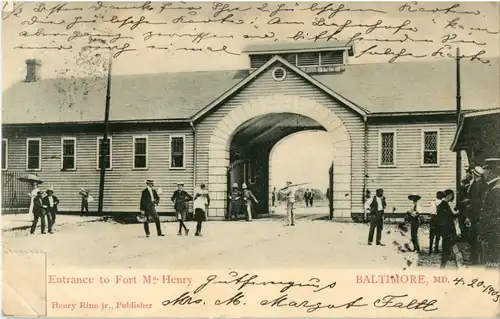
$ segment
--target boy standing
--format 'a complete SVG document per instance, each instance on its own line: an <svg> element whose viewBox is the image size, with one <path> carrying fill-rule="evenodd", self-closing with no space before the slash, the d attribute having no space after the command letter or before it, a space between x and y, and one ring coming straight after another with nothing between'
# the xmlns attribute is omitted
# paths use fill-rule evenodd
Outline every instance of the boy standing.
<svg viewBox="0 0 500 319"><path fill-rule="evenodd" d="M438 231L437 214L437 208L442 201L445 196L444 192L438 191L436 194L436 200L433 202L431 202L430 214L430 218L429 249L429 254L433 254L433 246L435 253L440 253L439 249L440 235Z"/></svg>

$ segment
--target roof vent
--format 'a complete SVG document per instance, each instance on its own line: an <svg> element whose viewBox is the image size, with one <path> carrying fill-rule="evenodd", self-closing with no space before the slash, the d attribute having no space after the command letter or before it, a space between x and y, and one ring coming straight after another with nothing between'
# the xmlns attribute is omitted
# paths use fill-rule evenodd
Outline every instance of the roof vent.
<svg viewBox="0 0 500 319"><path fill-rule="evenodd" d="M27 60L26 61L27 71L26 75L25 82L35 82L39 80L40 78L41 61L39 60L33 59L29 59Z"/></svg>

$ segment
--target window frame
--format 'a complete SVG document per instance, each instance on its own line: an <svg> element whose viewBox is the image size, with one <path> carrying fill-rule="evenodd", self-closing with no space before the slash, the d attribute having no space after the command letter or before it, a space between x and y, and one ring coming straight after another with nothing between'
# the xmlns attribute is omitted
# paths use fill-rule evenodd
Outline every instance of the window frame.
<svg viewBox="0 0 500 319"><path fill-rule="evenodd" d="M25 155L26 165L26 171L41 171L42 167L42 139L41 137L35 138L36 137L32 137L30 138L26 138L26 151ZM29 163L29 142L32 141L38 141L39 143L39 164L38 168L30 168L28 167Z"/></svg>
<svg viewBox="0 0 500 319"><path fill-rule="evenodd" d="M149 139L148 135L135 135L133 136L132 153L132 169L135 170L148 170L149 168ZM135 155L136 157L135 148L136 140L139 139L144 139L142 138L146 139L146 155L145 153L146 159L145 158L146 163L146 167L135 167Z"/></svg>
<svg viewBox="0 0 500 319"><path fill-rule="evenodd" d="M387 129L383 129L385 130L379 130L378 143L378 167L383 168L392 168L397 167L397 130ZM388 133L392 133L393 135L393 164L383 164L382 161L382 134L386 134Z"/></svg>
<svg viewBox="0 0 500 319"><path fill-rule="evenodd" d="M2 138L2 145L4 141L5 143L5 167L6 168L2 167L2 171L4 171L8 170L8 162L9 164L8 157L8 150L9 146L8 142L8 138Z"/></svg>
<svg viewBox="0 0 500 319"><path fill-rule="evenodd" d="M182 170L186 169L186 135L184 134L176 134L174 135L170 135L169 138L169 168L172 170ZM173 150L172 145L172 140L175 138L182 138L183 140L183 166L181 167L173 167L172 164L172 159L173 153L172 155Z"/></svg>
<svg viewBox="0 0 500 319"><path fill-rule="evenodd" d="M104 140L105 139L101 136L97 136L96 143L96 170L100 170L100 153L99 148L100 144L100 140ZM113 144L113 140L111 136L108 136L109 142L110 166L111 167L104 169L108 171L113 170L113 150L112 146Z"/></svg>
<svg viewBox="0 0 500 319"><path fill-rule="evenodd" d="M423 167L439 167L440 165L440 152L439 148L440 142L440 132L439 128L435 128L433 127L431 128L422 128L421 131L421 139L420 160L420 166ZM424 158L425 158L424 154L425 148L425 133L437 133L436 140L436 163L424 163Z"/></svg>
<svg viewBox="0 0 500 319"><path fill-rule="evenodd" d="M76 137L61 137L61 171L76 171L77 169L77 141ZM74 167L72 168L64 169L63 165L64 161L64 141L66 140L70 140L74 141Z"/></svg>

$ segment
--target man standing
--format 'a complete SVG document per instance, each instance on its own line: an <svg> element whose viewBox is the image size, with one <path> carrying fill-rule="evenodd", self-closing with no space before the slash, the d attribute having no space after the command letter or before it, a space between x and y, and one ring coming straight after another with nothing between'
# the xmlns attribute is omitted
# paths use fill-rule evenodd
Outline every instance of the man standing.
<svg viewBox="0 0 500 319"><path fill-rule="evenodd" d="M240 212L241 204L241 192L239 189L238 183L233 183L231 192L229 196L229 210L227 218L227 220L237 220L238 217Z"/></svg>
<svg viewBox="0 0 500 319"><path fill-rule="evenodd" d="M276 187L274 187L272 193L272 207L276 207Z"/></svg>
<svg viewBox="0 0 500 319"><path fill-rule="evenodd" d="M242 185L243 192L242 193L243 199L243 203L245 210L247 223L252 221L252 206L254 202L257 203L259 202L253 194L252 191L248 189L246 184L244 182Z"/></svg>
<svg viewBox="0 0 500 319"><path fill-rule="evenodd" d="M463 265L463 259L457 244L457 235L454 220L457 216L458 212L454 212L451 208L449 203L454 200L454 192L450 188L444 191L445 196L444 198L437 208L437 215L438 231L442 238L441 268L445 268L450 254L453 253L457 268Z"/></svg>
<svg viewBox="0 0 500 319"><path fill-rule="evenodd" d="M188 210L188 202L194 198L183 189L184 185L183 183L178 183L178 189L174 193L171 199L174 203L174 207L176 212L177 219L179 222L179 228L178 235L182 235L182 229L184 229L186 237L189 233L189 230L184 223Z"/></svg>
<svg viewBox="0 0 500 319"><path fill-rule="evenodd" d="M309 192L309 206L312 207L313 207L314 195L314 193L311 189Z"/></svg>
<svg viewBox="0 0 500 319"><path fill-rule="evenodd" d="M442 201L444 199L445 195L443 191L438 191L436 194L436 200L431 203L430 208L430 220L429 225L430 223L429 240L429 254L433 254L433 246L435 253L440 253L439 249L440 235L438 230L437 213L437 208Z"/></svg>
<svg viewBox="0 0 500 319"><path fill-rule="evenodd" d="M465 223L470 226L469 236L470 254L471 263L476 266L479 262L479 253L480 249L478 239L478 224L479 216L483 202L488 186L484 178L484 169L477 165L473 170L473 180L471 181L471 185L469 189L469 200L466 205L466 219Z"/></svg>
<svg viewBox="0 0 500 319"><path fill-rule="evenodd" d="M310 190L308 189L307 188L304 194L304 198L306 205L306 207L309 207L310 201Z"/></svg>
<svg viewBox="0 0 500 319"><path fill-rule="evenodd" d="M51 187L46 190L47 195L43 200L43 205L47 207L47 215L50 216L52 230L55 223L57 211L57 209L59 202L58 198L54 195L53 187Z"/></svg>
<svg viewBox="0 0 500 319"><path fill-rule="evenodd" d="M87 215L89 212L88 204L89 200L89 195L90 197L89 191L82 187L79 193L81 197L81 212L80 216L84 216L85 212Z"/></svg>
<svg viewBox="0 0 500 319"><path fill-rule="evenodd" d="M291 181L287 181L286 183L286 187L280 190L280 192L286 199L287 221L287 225L290 226L295 226L294 210L295 196L295 190L291 187L292 183Z"/></svg>
<svg viewBox="0 0 500 319"><path fill-rule="evenodd" d="M481 261L488 267L497 267L500 262L500 158L489 158L485 160L485 165L487 169L488 189L484 199L483 207L479 216L479 233L481 248Z"/></svg>
<svg viewBox="0 0 500 319"><path fill-rule="evenodd" d="M156 223L157 236L165 236L162 234L159 216L156 209L159 203L160 199L157 193L153 188L155 182L149 178L146 182L147 187L142 191L140 206L141 214L145 215L146 219L144 223L144 229L147 237L149 238L150 234L149 227L149 220L151 219Z"/></svg>
<svg viewBox="0 0 500 319"><path fill-rule="evenodd" d="M422 210L418 202L421 198L421 196L414 193L410 195L409 194L408 199L412 201L412 205L411 209L407 211L407 219L410 224L411 234L411 239L413 246L413 251L420 252L419 240L418 235L418 231L421 221L420 221Z"/></svg>
<svg viewBox="0 0 500 319"><path fill-rule="evenodd" d="M383 195L383 189L377 189L375 196L368 199L365 203L365 209L370 215L370 226L368 238L368 245L372 245L375 229L377 229L376 245L385 246L381 241L383 227L384 211L387 204L384 196Z"/></svg>
<svg viewBox="0 0 500 319"><path fill-rule="evenodd" d="M31 227L30 234L34 234L37 225L38 219L41 219L41 233L45 235L45 227L46 223L45 219L45 215L47 215L48 224L47 222L47 224L49 233L53 234L52 233L52 224L50 216L50 214L46 214L45 208L43 204L43 199L42 197L43 193L39 188L37 191L37 195L33 200L33 211L34 219Z"/></svg>

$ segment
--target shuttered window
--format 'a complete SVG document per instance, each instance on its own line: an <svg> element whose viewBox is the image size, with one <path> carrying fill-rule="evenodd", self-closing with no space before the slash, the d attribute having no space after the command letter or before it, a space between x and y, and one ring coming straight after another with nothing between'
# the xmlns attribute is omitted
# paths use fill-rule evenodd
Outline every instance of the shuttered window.
<svg viewBox="0 0 500 319"><path fill-rule="evenodd" d="M173 168L184 168L184 164L185 142L185 137L183 136L171 136L170 141L171 158L171 162L170 167Z"/></svg>
<svg viewBox="0 0 500 319"><path fill-rule="evenodd" d="M27 141L26 165L27 170L40 170L41 168L41 138L28 138Z"/></svg>
<svg viewBox="0 0 500 319"><path fill-rule="evenodd" d="M6 139L2 139L2 170L6 170L8 167L8 140Z"/></svg>
<svg viewBox="0 0 500 319"><path fill-rule="evenodd" d="M134 145L133 160L134 161L133 166L134 169L147 169L148 165L148 140L147 136L134 136L133 140Z"/></svg>
<svg viewBox="0 0 500 319"><path fill-rule="evenodd" d="M272 55L268 55L252 55L250 56L250 60L251 68L258 68L262 66L272 58Z"/></svg>
<svg viewBox="0 0 500 319"><path fill-rule="evenodd" d="M380 142L379 153L380 161L379 159L380 166L395 166L395 154L396 146L395 139L396 141L396 136L395 132L380 132Z"/></svg>
<svg viewBox="0 0 500 319"><path fill-rule="evenodd" d="M311 53L301 53L297 55L297 63L299 67L308 66L319 66L320 62L319 61L319 53L315 53L313 52Z"/></svg>
<svg viewBox="0 0 500 319"><path fill-rule="evenodd" d="M344 55L343 51L324 51L326 52L321 52L321 64L322 66L335 65L340 65L344 64Z"/></svg>
<svg viewBox="0 0 500 319"><path fill-rule="evenodd" d="M61 141L61 169L64 170L75 170L76 168L76 138L62 138Z"/></svg>
<svg viewBox="0 0 500 319"><path fill-rule="evenodd" d="M422 138L422 165L438 165L439 163L438 155L439 149L438 151L439 137L439 133L436 129L435 131L423 131Z"/></svg>
<svg viewBox="0 0 500 319"><path fill-rule="evenodd" d="M104 153L104 167L107 169L112 169L112 139L110 136L107 140L107 146ZM102 151L104 146L104 139L100 136L97 140L97 169L101 169L101 163L103 154Z"/></svg>

